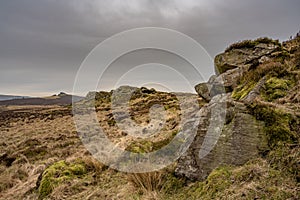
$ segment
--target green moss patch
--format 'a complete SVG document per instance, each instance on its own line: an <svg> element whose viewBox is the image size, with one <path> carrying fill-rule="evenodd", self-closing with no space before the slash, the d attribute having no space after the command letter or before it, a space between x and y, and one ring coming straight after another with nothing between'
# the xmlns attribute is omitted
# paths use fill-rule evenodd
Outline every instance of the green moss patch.
<svg viewBox="0 0 300 200"><path fill-rule="evenodd" d="M282 78L272 77L266 81L265 87L265 91L263 92L263 96L265 100L270 101L272 101L283 97L287 95L288 90L290 89L293 84L294 83L290 80Z"/></svg>
<svg viewBox="0 0 300 200"><path fill-rule="evenodd" d="M249 107L251 108L252 113L257 119L265 122L265 129L267 134L269 146L271 147L275 147L278 143L294 143L296 142L299 135L298 135L296 130L293 130L293 125L296 121L300 121L296 117L289 113L285 112L282 110L272 108L267 106L261 105L253 105Z"/></svg>
<svg viewBox="0 0 300 200"><path fill-rule="evenodd" d="M132 142L126 149L128 151L130 151L134 153L147 153L155 151L160 149L169 144L171 140L172 140L174 136L170 136L170 137L163 139L159 141L155 141L144 140Z"/></svg>
<svg viewBox="0 0 300 200"><path fill-rule="evenodd" d="M127 146L126 150L129 151L133 152L134 153L146 153L154 151L154 143L150 141L144 140L142 141L137 142L133 142L128 146Z"/></svg>
<svg viewBox="0 0 300 200"><path fill-rule="evenodd" d="M251 90L255 87L255 82L250 82L244 85L241 85L234 90L232 94L232 98L236 100L240 100L247 96Z"/></svg>
<svg viewBox="0 0 300 200"><path fill-rule="evenodd" d="M224 166L226 167L219 167L211 172L211 173L208 177L206 183L202 185L201 192L199 193L203 193L200 195L204 195L210 193L210 196L213 198L217 197L215 195L219 192L223 192L230 184L231 183L230 178L231 174L230 167Z"/></svg>
<svg viewBox="0 0 300 200"><path fill-rule="evenodd" d="M39 194L39 199L43 199L49 195L53 190L54 188L63 183L69 180L71 180L75 178L79 178L87 173L87 172L86 168L84 164L79 162L72 163L68 163L65 161L59 161L50 166L43 172L41 180L39 184L38 190Z"/></svg>
<svg viewBox="0 0 300 200"><path fill-rule="evenodd" d="M232 98L236 100L240 100L247 96L249 93L256 85L262 78L266 76L268 80L269 78L267 77L276 77L286 73L286 71L281 63L275 62L271 62L269 63L263 64L247 72L240 80L238 87L235 88L232 94ZM275 81L277 80L273 80L273 82ZM270 85L270 87L272 86L274 85ZM271 80L270 83L272 83Z"/></svg>
<svg viewBox="0 0 300 200"><path fill-rule="evenodd" d="M193 183L180 189L177 193L167 197L164 199L187 199L196 200L201 199L205 200L216 199L290 199L297 198L297 184L294 178L290 174L286 174L270 166L266 160L260 159L250 161L244 165L239 167L224 166L215 169L208 177L206 181Z"/></svg>
<svg viewBox="0 0 300 200"><path fill-rule="evenodd" d="M269 151L268 157L267 157L270 162L270 165L276 169L283 171L292 175L299 183L300 181L300 173L299 169L300 153L299 146L297 145L292 145L280 144L270 152Z"/></svg>

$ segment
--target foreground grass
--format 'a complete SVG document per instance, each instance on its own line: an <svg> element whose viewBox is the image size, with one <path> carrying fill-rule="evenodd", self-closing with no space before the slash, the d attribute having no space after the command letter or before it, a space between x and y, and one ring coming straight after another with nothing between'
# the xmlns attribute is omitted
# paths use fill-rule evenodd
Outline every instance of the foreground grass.
<svg viewBox="0 0 300 200"><path fill-rule="evenodd" d="M174 176L173 172L169 170L139 174L127 174L118 172L105 168L101 165L97 164L98 168L92 165L87 171L87 164L77 166L79 161L67 164L63 161L58 162L49 167L44 173L38 192L40 199L142 199L183 199L181 200L190 199L263 199L296 199L299 195L299 183L297 182L295 174L278 169L266 159L255 159L240 167L224 166L218 168L213 171L205 181L201 182L188 182L187 180ZM51 180L51 184L42 183L49 180ZM41 192L47 191L47 195ZM72 172L73 167L77 169ZM49 171L51 171L51 175L49 177Z"/></svg>

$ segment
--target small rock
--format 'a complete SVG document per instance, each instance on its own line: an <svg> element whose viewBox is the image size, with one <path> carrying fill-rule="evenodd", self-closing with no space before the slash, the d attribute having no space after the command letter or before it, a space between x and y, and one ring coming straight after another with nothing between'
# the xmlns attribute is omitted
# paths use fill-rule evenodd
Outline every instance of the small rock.
<svg viewBox="0 0 300 200"><path fill-rule="evenodd" d="M225 90L222 84L215 84L205 83L201 83L195 86L196 93L197 92L199 95L201 97L206 101L209 102L212 98L213 97L219 94L221 94L225 93Z"/></svg>
<svg viewBox="0 0 300 200"><path fill-rule="evenodd" d="M270 60L270 58L266 56L264 56L259 59L259 64L261 64Z"/></svg>

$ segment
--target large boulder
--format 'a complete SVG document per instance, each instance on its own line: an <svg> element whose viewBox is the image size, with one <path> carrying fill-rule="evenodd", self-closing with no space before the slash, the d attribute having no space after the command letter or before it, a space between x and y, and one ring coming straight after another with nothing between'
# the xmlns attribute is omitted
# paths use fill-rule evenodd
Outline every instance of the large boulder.
<svg viewBox="0 0 300 200"><path fill-rule="evenodd" d="M273 53L280 50L280 46L279 44L269 43L259 43L255 45L248 47L239 46L239 48L233 48L224 52L220 54L215 57L215 72L218 76L219 75L229 70L231 70L243 65L245 65L251 63L253 64L261 62L264 60L268 60L266 58Z"/></svg>
<svg viewBox="0 0 300 200"><path fill-rule="evenodd" d="M245 41L233 45L229 48L223 53L216 56L215 59L215 70L217 75L212 76L207 83L201 83L195 86L196 93L205 100L209 102L213 97L219 94L231 92L236 88L240 80L250 69L255 67L262 63L267 62L273 54L282 51L279 42L278 44L274 41L265 38L252 41Z"/></svg>
<svg viewBox="0 0 300 200"><path fill-rule="evenodd" d="M225 105L227 105L226 116L223 124L211 127L210 124L213 117L221 115L224 115L225 110L220 110L219 113L211 113L218 103L215 99L222 95L217 95L207 104L201 108L200 113L201 118L197 134L188 151L179 159L176 171L177 175L184 176L192 180L204 180L212 170L219 166L227 164L230 165L242 165L251 159L257 157L260 152L264 151L268 148L266 136L264 129L264 123L255 119L248 111L246 107L243 103L233 101L227 94L226 97ZM208 135L209 129L215 129ZM217 132L218 130L222 130L220 135Z"/></svg>

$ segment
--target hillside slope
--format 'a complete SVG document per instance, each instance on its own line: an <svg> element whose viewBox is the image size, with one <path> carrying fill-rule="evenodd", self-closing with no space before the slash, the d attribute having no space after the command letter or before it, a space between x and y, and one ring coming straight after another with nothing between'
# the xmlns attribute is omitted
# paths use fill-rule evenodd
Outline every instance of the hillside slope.
<svg viewBox="0 0 300 200"><path fill-rule="evenodd" d="M74 124L71 107L61 106L10 106L0 107L1 122L0 127L1 136L0 151L0 199L208 199L297 199L300 195L300 93L300 37L298 36L291 40L283 43L264 38L253 41L243 41L232 45L215 59L216 73L208 83L201 83L195 87L198 94L178 94L187 102L196 96L200 109L201 119L196 137L189 149L176 163L156 172L135 174L123 173L109 168L92 157L81 142ZM129 151L143 154L160 149L170 142L180 131L180 106L175 94L162 92L144 88L137 89L130 101L130 113L133 120L140 124L149 124L149 107L158 103L162 104L167 114L167 119L158 136L149 139L135 138L124 132L117 126L110 106L112 92L103 92L91 93L77 104L90 105L95 94L95 108L99 123L106 132L108 138L118 146ZM225 97L226 110L225 121L220 138L210 153L202 159L198 157L211 115L211 109L219 97ZM122 90L129 90L133 87L127 86Z"/></svg>

